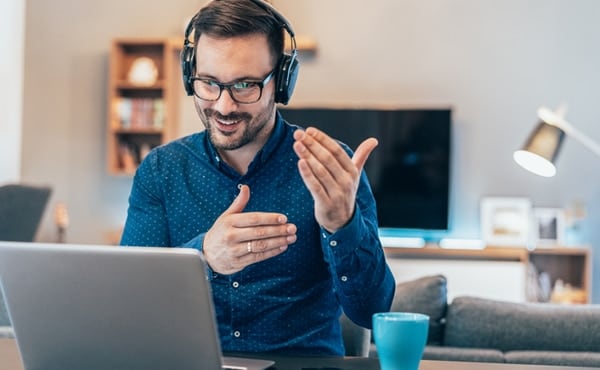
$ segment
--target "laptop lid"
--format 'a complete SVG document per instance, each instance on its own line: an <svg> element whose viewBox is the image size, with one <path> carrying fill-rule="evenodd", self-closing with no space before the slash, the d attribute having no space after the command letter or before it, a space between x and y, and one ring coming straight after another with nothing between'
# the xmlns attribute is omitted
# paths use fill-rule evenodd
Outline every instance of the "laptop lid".
<svg viewBox="0 0 600 370"><path fill-rule="evenodd" d="M36 369L221 369L222 361L210 286L206 278L205 263L200 253L193 249L127 247L5 242L0 242L0 279L8 311L25 368ZM236 363L232 368L261 369L269 367L274 362L242 359L248 364Z"/></svg>

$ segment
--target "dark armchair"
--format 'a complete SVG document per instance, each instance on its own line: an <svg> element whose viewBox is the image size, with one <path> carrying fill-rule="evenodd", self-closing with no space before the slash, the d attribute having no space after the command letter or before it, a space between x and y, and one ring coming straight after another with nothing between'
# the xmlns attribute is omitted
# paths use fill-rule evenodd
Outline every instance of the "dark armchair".
<svg viewBox="0 0 600 370"><path fill-rule="evenodd" d="M0 240L7 241L17 241L30 242L34 240L39 225L43 215L51 193L51 188L46 186L36 186L20 184L9 184L0 187Z"/></svg>

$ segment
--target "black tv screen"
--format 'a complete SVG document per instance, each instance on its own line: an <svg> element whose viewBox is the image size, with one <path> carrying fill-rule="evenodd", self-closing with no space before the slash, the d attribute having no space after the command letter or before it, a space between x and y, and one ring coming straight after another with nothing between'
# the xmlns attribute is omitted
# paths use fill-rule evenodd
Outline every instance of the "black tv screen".
<svg viewBox="0 0 600 370"><path fill-rule="evenodd" d="M364 140L370 136L378 139L379 145L370 156L365 167L377 204L379 227L395 229L416 229L432 231L448 231L451 138L451 109L400 109L394 110L372 109L304 108L279 107L279 111L288 122L304 127L315 126L348 145L354 150Z"/></svg>

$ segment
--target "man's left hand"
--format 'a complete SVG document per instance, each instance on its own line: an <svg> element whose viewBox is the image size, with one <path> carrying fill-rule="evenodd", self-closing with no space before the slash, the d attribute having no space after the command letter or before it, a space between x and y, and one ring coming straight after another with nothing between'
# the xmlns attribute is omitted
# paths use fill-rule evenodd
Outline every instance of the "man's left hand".
<svg viewBox="0 0 600 370"><path fill-rule="evenodd" d="M293 146L294 150L299 157L298 166L300 174L315 202L315 216L318 223L327 230L333 233L347 224L352 217L354 212L357 191L360 180L360 175L364 165L370 154L378 144L376 138L368 138L359 145L351 159L339 144L339 143L318 129L311 127L305 131L299 130L294 131L295 142Z"/></svg>

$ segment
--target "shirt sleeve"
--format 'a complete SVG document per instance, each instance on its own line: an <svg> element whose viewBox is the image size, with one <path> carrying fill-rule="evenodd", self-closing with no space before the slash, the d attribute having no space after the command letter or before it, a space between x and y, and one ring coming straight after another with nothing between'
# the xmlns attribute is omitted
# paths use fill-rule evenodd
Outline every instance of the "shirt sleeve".
<svg viewBox="0 0 600 370"><path fill-rule="evenodd" d="M205 233L200 234L180 246L172 245L169 234L167 218L161 188L156 179L160 179L158 167L158 153L154 151L149 154L136 171L129 200L128 214L120 244L124 246L146 246L194 248L201 251ZM207 278L211 281L216 275L207 263Z"/></svg>
<svg viewBox="0 0 600 370"><path fill-rule="evenodd" d="M158 156L156 151L151 151L138 168L134 177L132 188L129 198L129 205L126 222L120 244L124 246L148 246L171 247L168 231L167 219L160 185L158 182L159 177L157 168Z"/></svg>
<svg viewBox="0 0 600 370"><path fill-rule="evenodd" d="M390 309L395 289L395 280L386 262L382 246L379 237L375 201L366 177L363 171L357 195L356 205L354 214L350 222L341 229L332 234L321 228L321 242L325 258L333 275L334 288L345 313L352 321L366 328L372 328L372 315L377 312L386 312Z"/></svg>

